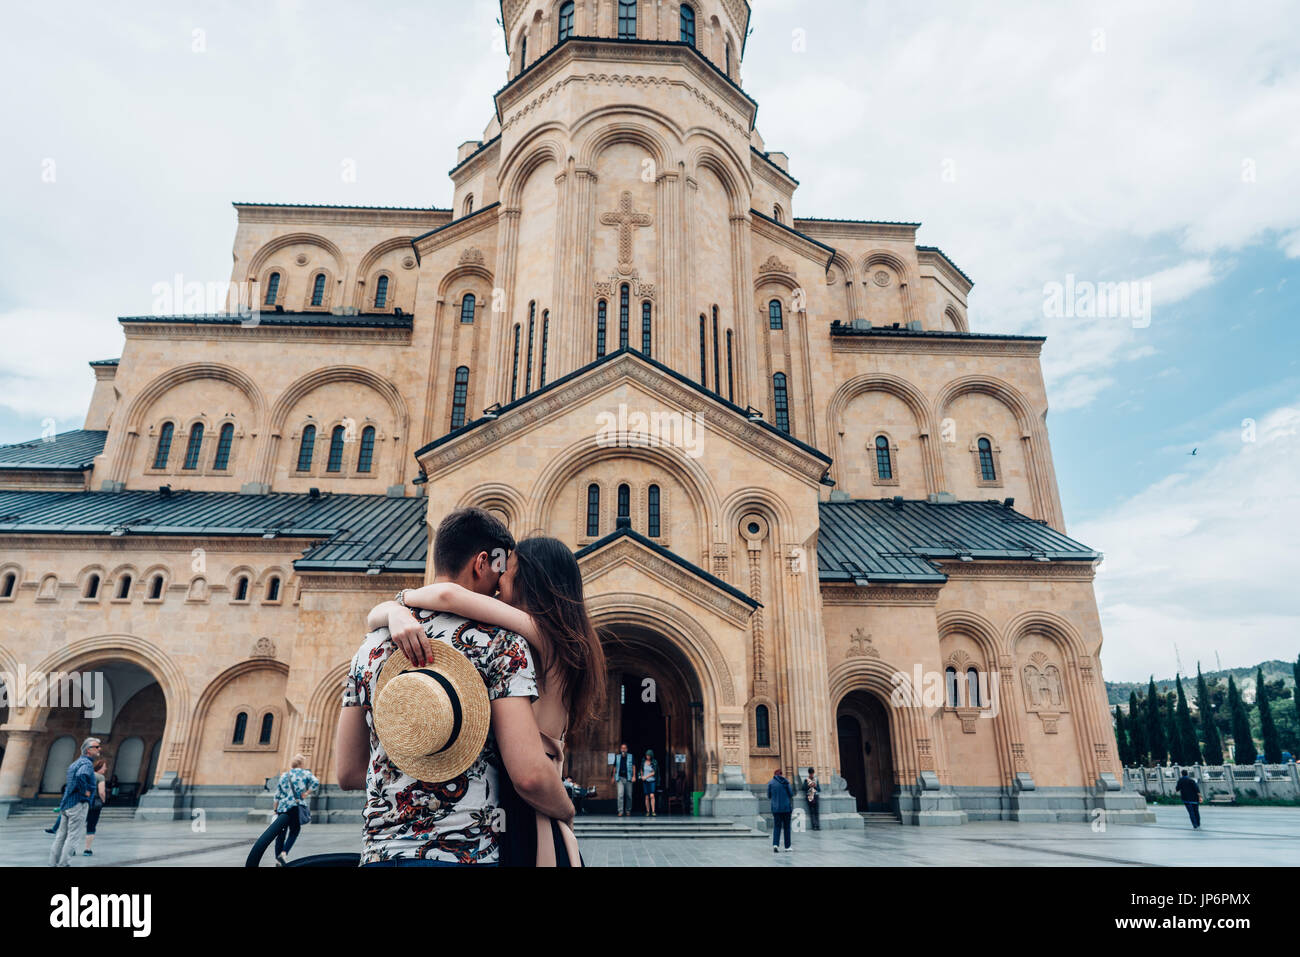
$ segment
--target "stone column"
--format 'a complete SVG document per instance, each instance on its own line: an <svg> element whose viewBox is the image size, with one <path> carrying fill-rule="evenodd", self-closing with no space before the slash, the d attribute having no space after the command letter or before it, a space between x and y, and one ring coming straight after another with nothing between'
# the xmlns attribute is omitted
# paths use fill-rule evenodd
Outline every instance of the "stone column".
<svg viewBox="0 0 1300 957"><path fill-rule="evenodd" d="M763 410L769 422L774 421L774 413L765 399L767 392L766 384L752 381L758 366L755 357L756 344L751 333L755 326L753 318L753 279L750 220L747 213L733 213L730 219L734 300L731 320L736 332L738 373L736 404L743 408L750 404ZM743 362L738 356L746 357Z"/></svg>
<svg viewBox="0 0 1300 957"><path fill-rule="evenodd" d="M0 729L6 731L8 736L2 764L0 764L0 819L7 818L21 799L22 779L38 730L29 728L17 728L7 725Z"/></svg>
<svg viewBox="0 0 1300 957"><path fill-rule="evenodd" d="M501 213L501 237L499 247L499 268L496 278L498 286L504 289L503 314L492 313L492 336L489 354L494 361L487 371L490 378L487 383L487 396L490 404L497 402L509 403L509 384L511 372L511 332L514 322L514 309L515 275L518 253L518 240L521 211L519 206L504 208Z"/></svg>

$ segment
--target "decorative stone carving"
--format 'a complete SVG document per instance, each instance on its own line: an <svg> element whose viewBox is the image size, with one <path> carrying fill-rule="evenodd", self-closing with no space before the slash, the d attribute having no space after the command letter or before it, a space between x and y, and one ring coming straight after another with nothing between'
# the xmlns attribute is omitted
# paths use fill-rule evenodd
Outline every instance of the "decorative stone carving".
<svg viewBox="0 0 1300 957"><path fill-rule="evenodd" d="M935 761L932 750L932 741L928 738L917 738L918 765L920 770L925 771L935 771Z"/></svg>
<svg viewBox="0 0 1300 957"><path fill-rule="evenodd" d="M724 757L724 765L738 765L740 760L741 724L724 722L721 726L722 730Z"/></svg>
<svg viewBox="0 0 1300 957"><path fill-rule="evenodd" d="M1024 681L1024 688L1027 710L1031 712L1054 711L1060 712L1064 710L1063 686L1059 668L1048 660L1042 652L1035 652L1022 670Z"/></svg>
<svg viewBox="0 0 1300 957"><path fill-rule="evenodd" d="M613 274L607 282L595 282L596 297L613 300L622 281L629 281L629 294L632 301L639 301L644 299L655 300L655 284L641 281L637 270L633 269L626 278Z"/></svg>
<svg viewBox="0 0 1300 957"><path fill-rule="evenodd" d="M604 225L617 227L619 231L619 263L618 270L620 275L631 275L633 270L634 248L634 228L649 227L654 223L651 214L635 212L633 208L633 199L631 191L625 190L621 194L618 209L601 215L600 222Z"/></svg>
<svg viewBox="0 0 1300 957"><path fill-rule="evenodd" d="M403 259L401 264L403 268L409 270L415 268L416 264L414 257L408 256Z"/></svg>
<svg viewBox="0 0 1300 957"><path fill-rule="evenodd" d="M963 733L972 734L976 733L977 721L979 718L982 709L976 708L964 708L956 708L957 715L961 722Z"/></svg>
<svg viewBox="0 0 1300 957"><path fill-rule="evenodd" d="M308 256L304 253L300 252L295 258L296 264L300 266L305 266L308 262Z"/></svg>
<svg viewBox="0 0 1300 957"><path fill-rule="evenodd" d="M880 652L874 648L871 635L863 632L859 626L849 638L851 649L849 653L849 657L860 657L881 658Z"/></svg>
<svg viewBox="0 0 1300 957"><path fill-rule="evenodd" d="M760 266L759 270L760 274L771 273L787 274L788 275L793 274L792 268L781 261L776 255L772 255Z"/></svg>
<svg viewBox="0 0 1300 957"><path fill-rule="evenodd" d="M1011 748L1013 759L1013 764L1015 772L1029 772L1030 768L1027 759L1025 745L1022 743L1012 743Z"/></svg>
<svg viewBox="0 0 1300 957"><path fill-rule="evenodd" d="M276 648L274 642L268 637L261 637L255 643L251 653L250 657L257 658L261 657L270 658L276 657Z"/></svg>
<svg viewBox="0 0 1300 957"><path fill-rule="evenodd" d="M873 274L873 280L876 285L882 287L886 287L890 285L891 277L889 273L883 270L879 270Z"/></svg>
<svg viewBox="0 0 1300 957"><path fill-rule="evenodd" d="M460 264L483 265L485 261L485 257L481 250L475 247L472 247L465 250L462 254L459 261Z"/></svg>

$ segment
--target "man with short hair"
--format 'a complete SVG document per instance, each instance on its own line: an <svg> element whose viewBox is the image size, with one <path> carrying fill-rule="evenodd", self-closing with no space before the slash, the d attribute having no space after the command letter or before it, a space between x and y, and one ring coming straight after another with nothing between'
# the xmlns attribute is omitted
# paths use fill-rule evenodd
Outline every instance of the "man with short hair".
<svg viewBox="0 0 1300 957"><path fill-rule="evenodd" d="M1197 782L1189 776L1188 771L1184 769L1175 787L1185 805L1194 829L1199 829L1200 823L1199 804L1201 800L1201 793Z"/></svg>
<svg viewBox="0 0 1300 957"><path fill-rule="evenodd" d="M70 764L67 770L65 786L59 808L59 824L49 856L48 866L68 866L84 844L87 820L93 796L98 786L94 771L94 761L99 759L101 751L101 740L90 736L82 742L80 756Z"/></svg>
<svg viewBox="0 0 1300 957"><path fill-rule="evenodd" d="M636 778L635 758L629 751L627 743L621 743L619 752L615 757L611 781L616 785L616 796L618 816L631 815L633 788Z"/></svg>
<svg viewBox="0 0 1300 957"><path fill-rule="evenodd" d="M495 865L499 861L499 832L509 825L498 818L501 765L524 801L551 818L571 823L575 809L553 764L545 752L531 706L537 694L535 667L528 643L519 635L449 614L422 610L414 613L429 640L447 643L473 663L488 689L492 725L481 753L467 771L450 782L416 781L391 762L375 730L372 711L377 680L383 665L397 648L386 626L368 634L353 659L346 678L337 736L338 780L342 789L366 789L362 864L392 866L474 864ZM480 594L493 595L515 541L503 524L483 509L470 508L453 511L439 524L433 548L434 581L453 582Z"/></svg>
<svg viewBox="0 0 1300 957"><path fill-rule="evenodd" d="M782 769L777 767L772 778L769 782L767 791L773 816L773 853L779 852L778 841L780 834L784 832L784 845L787 852L791 850L791 825L793 786L782 774Z"/></svg>

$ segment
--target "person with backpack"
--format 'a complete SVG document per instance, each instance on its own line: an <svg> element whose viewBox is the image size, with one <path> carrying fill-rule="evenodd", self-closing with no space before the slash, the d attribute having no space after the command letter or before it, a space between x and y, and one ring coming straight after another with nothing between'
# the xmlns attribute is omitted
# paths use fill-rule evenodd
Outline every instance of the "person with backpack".
<svg viewBox="0 0 1300 957"><path fill-rule="evenodd" d="M1183 801L1194 829L1199 829L1200 823L1199 803L1201 802L1201 793L1197 782L1190 777L1187 770L1183 770L1180 778L1175 787Z"/></svg>
<svg viewBox="0 0 1300 957"><path fill-rule="evenodd" d="M287 856L298 836L302 825L310 822L310 811L306 798L320 787L320 782L304 765L306 760L304 755L298 753L292 760L290 769L282 773L278 782L275 797L275 814L284 816L284 822L276 835L275 844L276 866L284 866L287 862Z"/></svg>
<svg viewBox="0 0 1300 957"><path fill-rule="evenodd" d="M785 849L791 851L791 823L793 787L789 780L782 775L782 770L778 767L774 772L773 778L769 782L767 791L773 816L773 853L779 852L778 838L783 830Z"/></svg>

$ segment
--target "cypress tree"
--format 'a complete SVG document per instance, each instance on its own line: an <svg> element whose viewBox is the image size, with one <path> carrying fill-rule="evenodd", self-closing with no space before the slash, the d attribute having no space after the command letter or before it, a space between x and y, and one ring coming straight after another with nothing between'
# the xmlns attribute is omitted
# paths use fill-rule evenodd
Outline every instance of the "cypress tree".
<svg viewBox="0 0 1300 957"><path fill-rule="evenodd" d="M1184 763L1197 764L1201 763L1202 757L1192 721L1180 674L1176 678L1177 695L1176 700L1176 718Z"/></svg>
<svg viewBox="0 0 1300 957"><path fill-rule="evenodd" d="M1168 696L1162 696L1162 710L1164 718L1166 739L1168 743L1169 758L1170 764L1181 765L1188 763L1184 758L1182 743L1176 720L1175 707L1171 700L1172 694Z"/></svg>
<svg viewBox="0 0 1300 957"><path fill-rule="evenodd" d="M1278 734L1268 701L1267 686L1260 666L1257 670L1257 705L1260 715L1262 745L1266 763L1273 764L1281 764L1281 751Z"/></svg>
<svg viewBox="0 0 1300 957"><path fill-rule="evenodd" d="M1198 662L1197 692L1198 710L1200 717L1204 742L1203 751L1205 762L1211 765L1221 765L1224 759L1222 745L1214 719L1212 701Z"/></svg>
<svg viewBox="0 0 1300 957"><path fill-rule="evenodd" d="M1147 742L1150 758L1153 765L1158 766L1165 765L1167 758L1167 752L1164 729L1161 722L1160 707L1160 699L1157 693L1153 676L1151 676L1146 701L1146 720Z"/></svg>
<svg viewBox="0 0 1300 957"><path fill-rule="evenodd" d="M1229 675L1229 706L1231 714L1232 730L1234 746L1234 759L1237 764L1253 764L1256 751L1245 706L1237 689L1234 678Z"/></svg>
<svg viewBox="0 0 1300 957"><path fill-rule="evenodd" d="M1298 655L1296 663L1293 666L1293 675L1295 683L1293 689L1293 703L1297 712L1297 718L1300 719L1300 655Z"/></svg>
<svg viewBox="0 0 1300 957"><path fill-rule="evenodd" d="M1130 692L1129 717L1129 727L1131 756L1135 765L1148 766L1149 757L1144 724L1142 707L1135 690Z"/></svg>
<svg viewBox="0 0 1300 957"><path fill-rule="evenodd" d="M1114 711L1116 746L1118 758L1122 767L1127 767L1129 763L1129 746L1128 737L1124 725L1123 713L1119 704L1116 704Z"/></svg>

